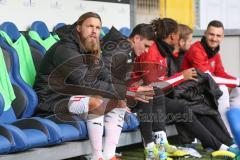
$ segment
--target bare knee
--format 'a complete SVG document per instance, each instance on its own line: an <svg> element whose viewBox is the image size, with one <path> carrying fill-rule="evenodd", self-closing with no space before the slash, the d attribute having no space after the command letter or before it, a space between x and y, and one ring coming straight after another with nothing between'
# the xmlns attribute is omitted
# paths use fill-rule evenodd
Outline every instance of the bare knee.
<svg viewBox="0 0 240 160"><path fill-rule="evenodd" d="M92 107L100 106L103 102L103 101L101 97L90 97L89 101L89 105L90 109Z"/></svg>
<svg viewBox="0 0 240 160"><path fill-rule="evenodd" d="M103 99L101 97L97 96L92 96L91 98L90 96L89 103L89 113L92 114L96 114L98 115L103 114L105 109L103 105L102 106L103 102Z"/></svg>

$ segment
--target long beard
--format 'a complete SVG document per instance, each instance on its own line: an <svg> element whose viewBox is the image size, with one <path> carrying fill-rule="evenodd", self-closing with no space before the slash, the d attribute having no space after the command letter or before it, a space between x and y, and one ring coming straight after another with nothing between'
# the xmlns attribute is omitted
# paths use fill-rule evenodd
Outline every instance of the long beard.
<svg viewBox="0 0 240 160"><path fill-rule="evenodd" d="M84 38L84 43L85 49L89 52L95 53L99 52L100 48L100 44L99 40L95 40L91 39L93 40L85 39Z"/></svg>
<svg viewBox="0 0 240 160"><path fill-rule="evenodd" d="M96 63L98 60L100 56L100 42L97 38L96 40L92 39L91 40L87 38L84 38L80 36L80 46L87 52L91 53L94 56L86 56L89 58L86 58L87 63L91 62Z"/></svg>
<svg viewBox="0 0 240 160"><path fill-rule="evenodd" d="M97 38L96 40L88 38L83 38L81 35L79 36L81 45L86 52L89 52L95 54L93 55L98 55L100 51L100 42Z"/></svg>

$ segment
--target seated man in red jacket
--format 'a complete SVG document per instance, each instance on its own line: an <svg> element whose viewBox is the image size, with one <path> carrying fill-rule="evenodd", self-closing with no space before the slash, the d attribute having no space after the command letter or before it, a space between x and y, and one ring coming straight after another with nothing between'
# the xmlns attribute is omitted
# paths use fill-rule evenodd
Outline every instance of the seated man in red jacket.
<svg viewBox="0 0 240 160"><path fill-rule="evenodd" d="M173 59L175 63L177 71L178 72L182 71L181 70L182 63L185 53L188 51L192 44L192 40L193 30L188 26L184 24L178 24L179 35L179 39L178 43L175 47L173 53L174 58Z"/></svg>
<svg viewBox="0 0 240 160"><path fill-rule="evenodd" d="M239 79L228 74L223 67L219 52L220 48L220 43L222 42L224 35L224 29L223 24L219 21L214 20L209 23L206 31L204 35L201 40L193 44L190 49L185 55L182 66L182 69L185 69L193 67L198 69L204 72L208 72L220 86L220 88L223 92L222 96L219 100L219 110L223 119L225 124L230 132L229 126L227 121L225 111L231 106L240 106L240 91L239 87L240 81ZM233 88L229 92L227 87Z"/></svg>

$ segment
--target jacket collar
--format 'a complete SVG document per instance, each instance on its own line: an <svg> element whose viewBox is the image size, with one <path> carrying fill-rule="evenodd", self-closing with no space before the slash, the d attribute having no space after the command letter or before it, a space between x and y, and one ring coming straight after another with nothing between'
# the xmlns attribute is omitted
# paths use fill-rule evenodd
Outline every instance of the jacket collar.
<svg viewBox="0 0 240 160"><path fill-rule="evenodd" d="M157 39L156 43L161 55L164 57L169 56L173 56L172 53L174 49L175 48L171 46L165 42L160 39Z"/></svg>
<svg viewBox="0 0 240 160"><path fill-rule="evenodd" d="M206 42L206 38L203 36L200 43L201 43L205 51L206 52L209 59L216 55L219 51L220 50L220 46L219 46L213 50L214 49L210 48Z"/></svg>

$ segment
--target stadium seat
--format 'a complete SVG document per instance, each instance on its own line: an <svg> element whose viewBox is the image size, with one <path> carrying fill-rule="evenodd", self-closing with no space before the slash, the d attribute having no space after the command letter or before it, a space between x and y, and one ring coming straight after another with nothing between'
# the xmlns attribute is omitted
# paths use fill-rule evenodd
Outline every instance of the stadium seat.
<svg viewBox="0 0 240 160"><path fill-rule="evenodd" d="M14 93L14 89L13 89L5 63L4 56L2 50L0 50L0 66L1 64L0 72L1 76L0 83L1 88L0 92L3 96L4 102L4 110L0 117L0 124L1 128L3 128L8 131L8 135L9 134L13 137L15 145L11 145L10 152L20 151L33 147L37 147L47 145L50 137L49 133L46 127L43 126L39 121L32 119L25 119L17 120L16 116L13 109L11 105L16 98L18 102L22 102L17 99ZM34 135L30 137L29 135ZM23 98L25 97L21 97L19 98Z"/></svg>
<svg viewBox="0 0 240 160"><path fill-rule="evenodd" d="M105 26L103 26L102 28L102 32L103 31L105 35L109 32L109 28Z"/></svg>
<svg viewBox="0 0 240 160"><path fill-rule="evenodd" d="M109 28L105 26L103 26L100 33L100 39L101 39L109 32Z"/></svg>
<svg viewBox="0 0 240 160"><path fill-rule="evenodd" d="M56 114L46 117L48 119L56 123L57 123L61 130L63 136L62 140L65 142L66 141L80 140L84 140L88 138L88 136L86 124L83 120L76 118L78 117L71 116L71 120L66 120L65 118L61 118L61 116Z"/></svg>
<svg viewBox="0 0 240 160"><path fill-rule="evenodd" d="M0 93L0 117L3 112L4 106L4 100L2 95ZM1 88L0 87L0 89L1 89Z"/></svg>
<svg viewBox="0 0 240 160"><path fill-rule="evenodd" d="M240 146L240 108L238 107L231 107L227 112L227 116L230 127L235 140L239 148Z"/></svg>
<svg viewBox="0 0 240 160"><path fill-rule="evenodd" d="M63 141L68 140L68 141L73 140L86 139L87 137L87 133L85 124L81 121L76 122L72 122L67 124L63 122L59 123L56 128L56 124L46 119L39 118L33 117L42 123L47 127L55 132L60 133L61 133L62 139ZM8 67L11 68L15 68L15 70L13 71L15 75L18 75L19 80L18 82L22 84L22 86L26 85L26 81L23 80L25 79L21 79L20 71L19 70L19 66L21 71L21 66L25 66L26 65L29 67L33 67L35 68L39 66L37 63L38 61L38 64L41 60L42 56L38 56L41 54L39 53L35 53L37 50L30 48L30 55L26 55L26 53L23 53L22 50L17 50L20 52L18 52L13 48L7 44L3 42L4 46L7 50L11 52L11 55L14 55L16 59L12 59L12 67ZM18 55L20 56L24 55L24 57L30 56L33 60L34 61L28 64L28 61L24 59L18 59ZM12 25L8 24L8 27L5 27L6 31L9 27L13 31L14 28L15 32L19 32L16 26L12 23ZM35 75L25 70L24 74L29 74L26 76L32 76L32 79L35 79ZM34 109L31 109L31 113L28 112L28 117L32 116L36 105L35 103L35 106L30 106ZM36 94L32 88L30 87L28 91L35 96ZM10 32L12 33L9 34L17 35L18 34ZM37 100L35 99L31 99L33 101L37 102ZM32 98L27 96L28 97L26 101ZM28 44L26 44L25 47L26 49ZM8 37L12 37L11 35ZM24 64L22 65L18 65L20 64ZM30 86L32 85L28 85L26 86ZM15 27L12 26L14 25Z"/></svg>
<svg viewBox="0 0 240 160"><path fill-rule="evenodd" d="M27 42L23 35L19 32L17 28L13 23L9 22L4 22L0 27L1 31L0 32L1 36L0 39L0 43L1 47L7 51L10 55L12 63L11 65L10 72L10 76L11 80L14 85L19 85L24 91L25 96L27 96L25 110L20 113L17 114L17 118L25 118L29 117L33 114L38 101L36 93L32 91L32 86L34 82L34 78L28 75L27 72L30 72L35 77L36 72L34 68L32 67L33 63L34 63L30 54L31 54L30 50L28 45L26 45ZM20 53L17 51L21 51L22 54L18 54ZM23 46L24 47L20 47L18 46Z"/></svg>
<svg viewBox="0 0 240 160"><path fill-rule="evenodd" d="M66 25L65 23L58 23L58 25L57 23L53 29L53 33L54 32L58 29Z"/></svg>
<svg viewBox="0 0 240 160"><path fill-rule="evenodd" d="M45 23L41 21L36 21L34 22L33 22L29 31L28 34L30 38L29 39L29 44L38 49L44 55L47 50L55 43L58 41L52 36L47 27Z"/></svg>
<svg viewBox="0 0 240 160"><path fill-rule="evenodd" d="M14 142L13 137L9 131L5 128L1 126L0 127L0 154L2 154L9 153L11 149L12 146L14 146Z"/></svg>
<svg viewBox="0 0 240 160"><path fill-rule="evenodd" d="M61 143L64 141L69 141L83 139L87 139L87 133L85 124L82 124L85 122L79 122L77 126L66 124L57 124L53 122L48 119L45 119L37 117L33 117L29 119L24 119L16 120L13 109L14 108L10 107L0 116L0 126L6 128L11 134L14 138L14 142L15 146L12 146L10 152L21 151L30 148L49 145ZM18 95L14 101L16 100L19 105L18 107L21 107L22 101L18 99L21 99L25 97L20 95L22 94L18 92ZM2 67L0 73L4 68ZM5 58L6 60L9 58ZM1 66L3 66L2 64L1 62ZM2 82L2 78L1 80L0 82ZM10 88L10 86L7 87ZM6 77L8 76L3 76Z"/></svg>
<svg viewBox="0 0 240 160"><path fill-rule="evenodd" d="M57 35L56 30L66 25L65 23L58 23L53 29L53 36L58 42L60 39L61 38Z"/></svg>
<svg viewBox="0 0 240 160"><path fill-rule="evenodd" d="M122 27L122 29L121 27L119 31L124 35L127 37L129 37L131 33L131 30L130 29L126 27Z"/></svg>

